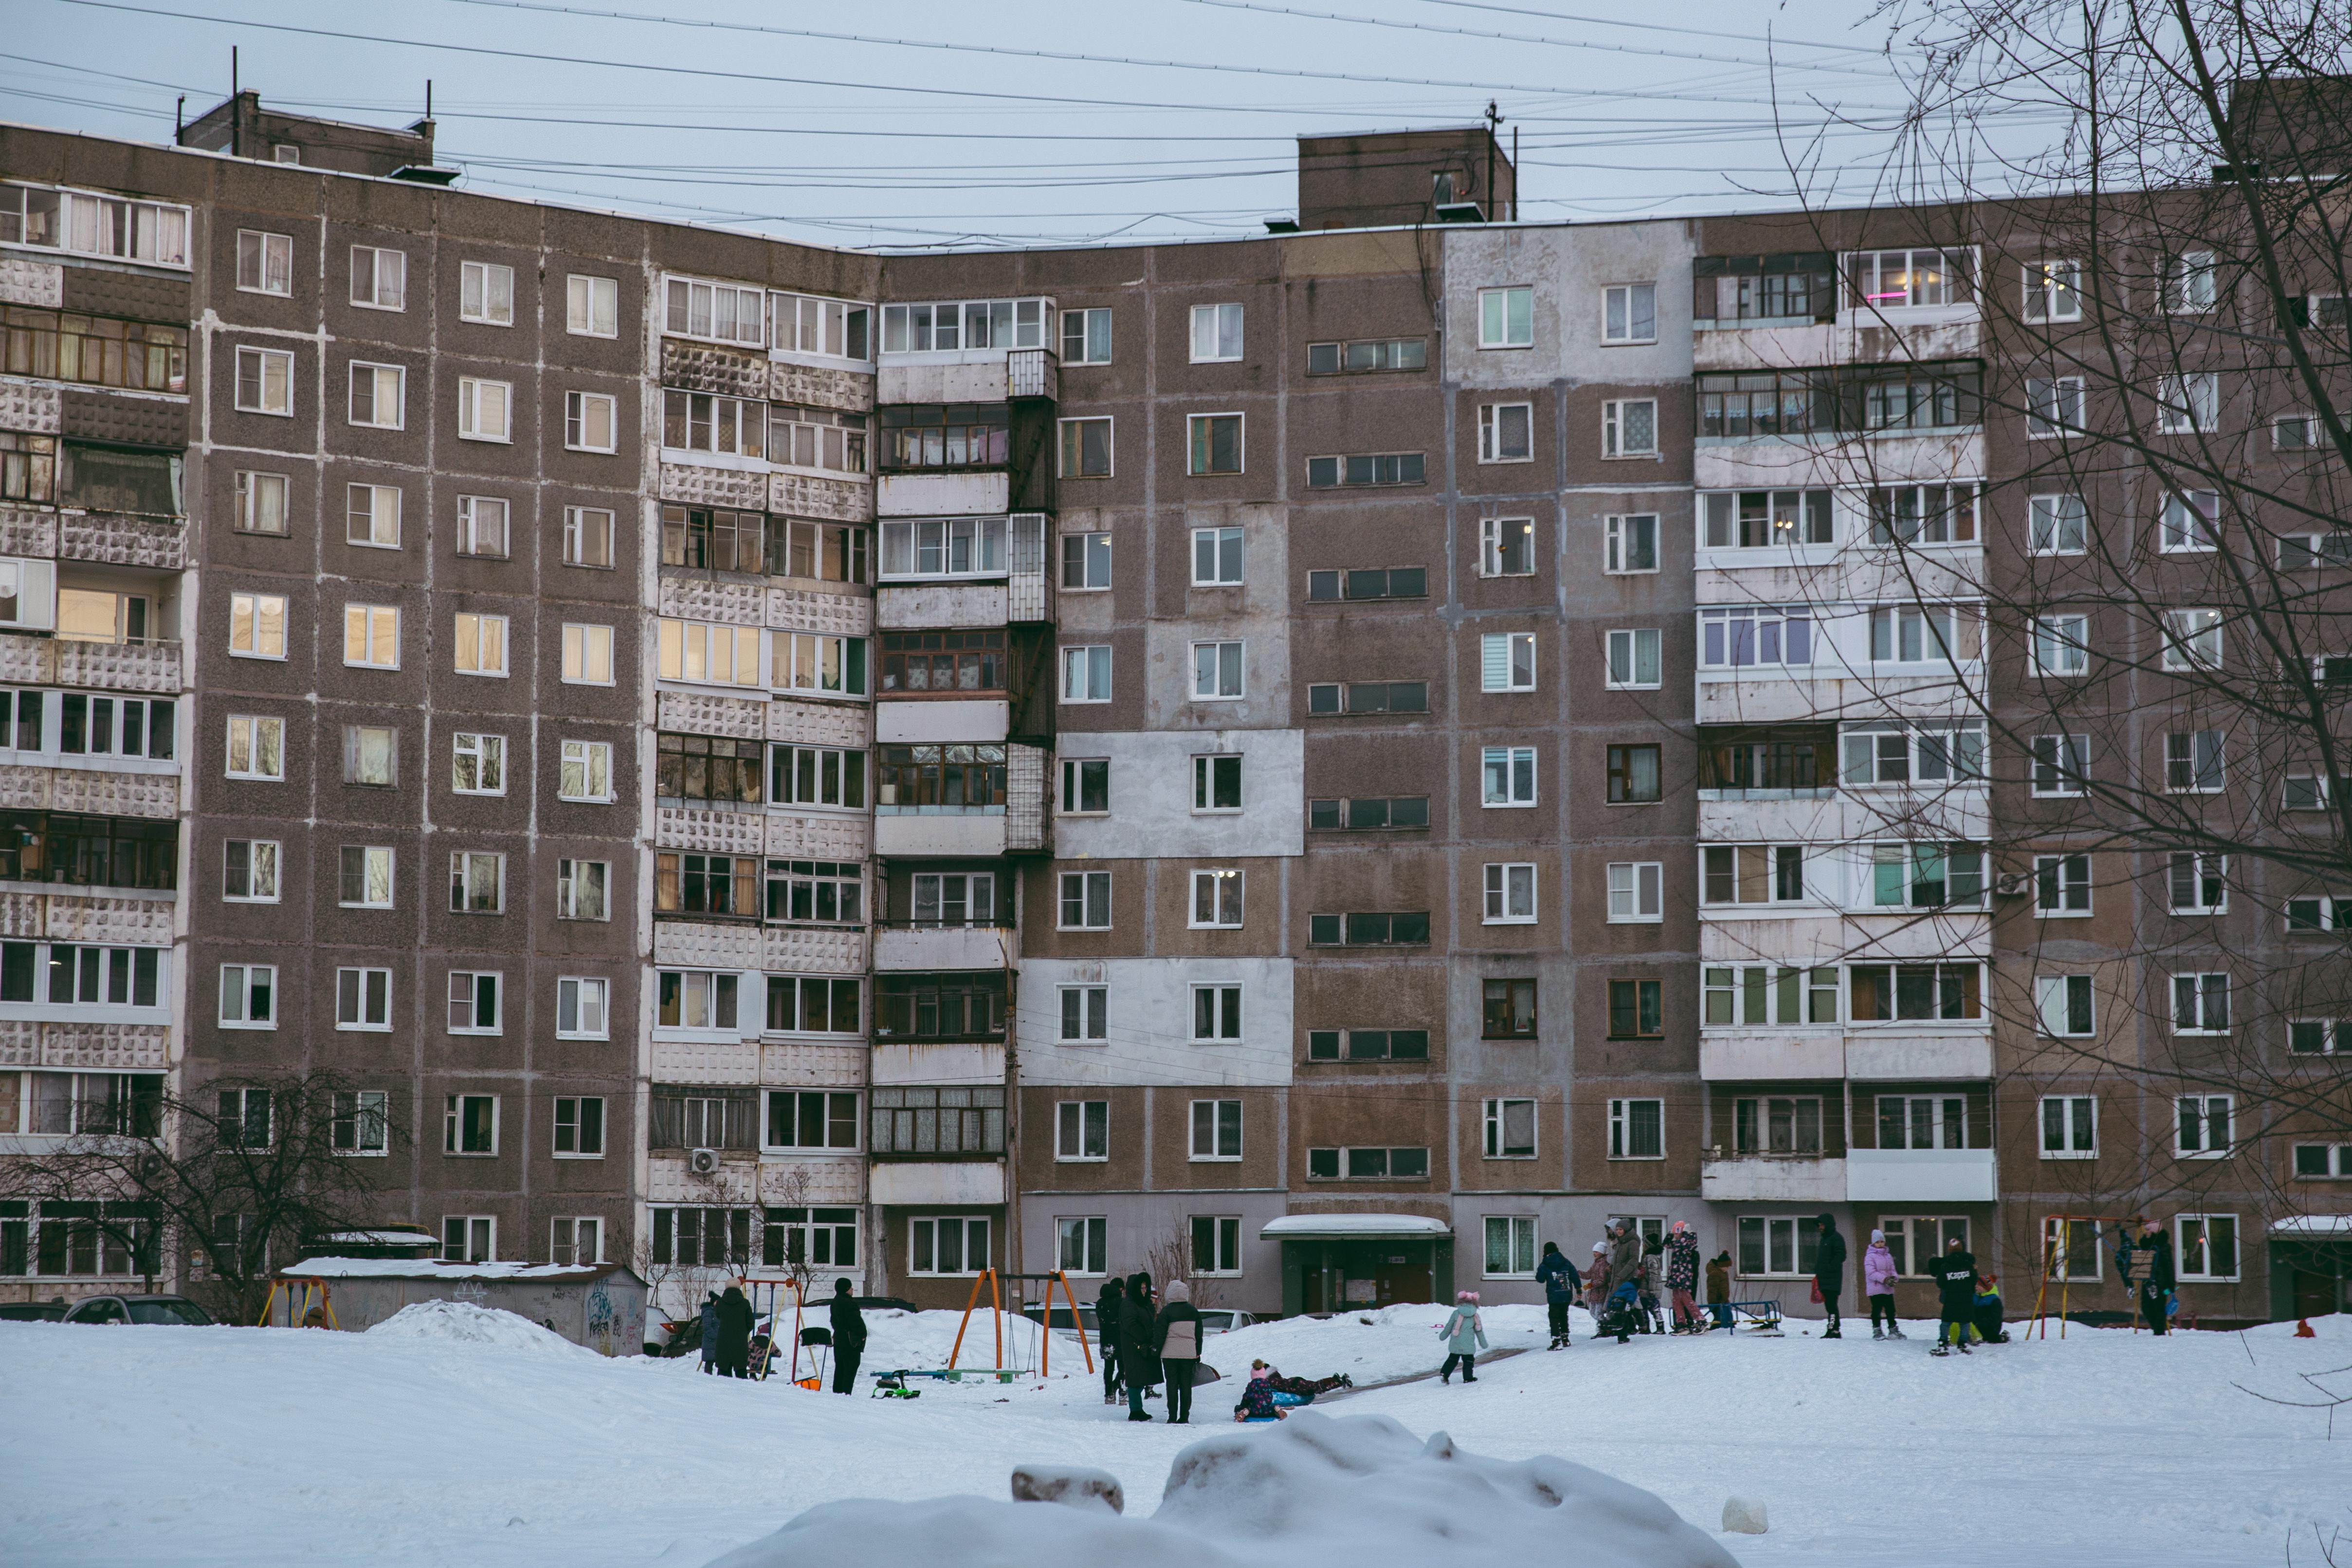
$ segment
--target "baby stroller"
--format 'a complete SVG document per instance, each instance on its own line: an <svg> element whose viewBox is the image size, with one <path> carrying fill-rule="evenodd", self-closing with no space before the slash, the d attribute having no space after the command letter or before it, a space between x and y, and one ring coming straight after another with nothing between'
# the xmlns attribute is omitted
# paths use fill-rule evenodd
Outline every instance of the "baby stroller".
<svg viewBox="0 0 2352 1568"><path fill-rule="evenodd" d="M1620 1344L1629 1342L1630 1335L1645 1330L1637 1282L1630 1279L1622 1283L1604 1300L1599 1321L1600 1335L1614 1335Z"/></svg>

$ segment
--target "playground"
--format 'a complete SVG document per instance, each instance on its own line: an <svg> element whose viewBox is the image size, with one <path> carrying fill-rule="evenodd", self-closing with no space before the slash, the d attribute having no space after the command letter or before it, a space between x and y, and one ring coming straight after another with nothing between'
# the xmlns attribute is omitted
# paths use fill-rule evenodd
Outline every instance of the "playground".
<svg viewBox="0 0 2352 1568"><path fill-rule="evenodd" d="M1003 1498L1015 1464L1091 1465L1119 1478L1132 1519L1153 1511L1179 1452L1199 1438L1235 1433L1229 1412L1253 1358L1306 1377L1348 1373L1360 1388L1314 1405L1332 1416L1378 1413L1493 1461L1554 1454L1649 1490L1712 1534L1732 1494L1767 1504L1769 1533L1715 1537L1743 1564L1835 1563L1846 1568L1983 1568L1987 1564L2159 1561L2173 1568L2282 1563L2323 1562L2312 1531L2350 1531L2352 1412L2307 1408L2322 1385L2350 1394L2352 1363L2352 1318L2316 1319L2309 1340L2284 1324L2237 1333L2149 1334L2081 1327L1932 1361L1926 1322L1909 1342L1823 1341L1797 1321L1783 1334L1598 1340L1580 1310L1572 1350L1547 1352L1541 1309L1501 1306L1485 1313L1495 1352L1473 1386L1393 1381L1435 1371L1441 1308L1404 1307L1254 1325L1209 1338L1205 1359L1224 1379L1201 1390L1192 1427L1127 1423L1073 1338L1055 1338L1046 1377L1034 1326L1007 1320L1001 1353L987 1312L871 1313L864 1371L1013 1364L1022 1375L910 1380L917 1399L874 1398L868 1374L854 1397L701 1375L695 1357L604 1359L514 1317L446 1311L446 1323L394 1320L364 1333L293 1329L99 1329L0 1322L0 1370L12 1418L0 1422L0 1542L13 1560L45 1563L305 1563L700 1564L770 1533L814 1505L847 1499Z"/></svg>

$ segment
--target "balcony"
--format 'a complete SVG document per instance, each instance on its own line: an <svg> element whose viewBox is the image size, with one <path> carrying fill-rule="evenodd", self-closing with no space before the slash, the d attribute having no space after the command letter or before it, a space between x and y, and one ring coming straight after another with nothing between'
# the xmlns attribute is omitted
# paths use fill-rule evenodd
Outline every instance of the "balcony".
<svg viewBox="0 0 2352 1568"><path fill-rule="evenodd" d="M881 1042L871 1047L869 1067L872 1085L1003 1086L1007 1071L1006 1047L1000 1044L975 1042L942 1044Z"/></svg>
<svg viewBox="0 0 2352 1568"><path fill-rule="evenodd" d="M954 630L1003 627L1010 622L1010 594L1006 583L895 582L886 579L876 588L875 624L881 630Z"/></svg>
<svg viewBox="0 0 2352 1568"><path fill-rule="evenodd" d="M1005 1167L1001 1157L986 1160L946 1161L876 1161L868 1171L868 1193L871 1203L884 1207L929 1206L999 1206L1006 1202Z"/></svg>
<svg viewBox="0 0 2352 1568"><path fill-rule="evenodd" d="M1005 396L1009 399L1042 398L1051 401L1058 401L1058 356L1052 349L1015 349L1008 353L1006 360Z"/></svg>
<svg viewBox="0 0 2352 1568"><path fill-rule="evenodd" d="M876 703L876 741L882 744L1003 744L1010 731L1010 701L1005 696L985 697L892 700L886 697Z"/></svg>
<svg viewBox="0 0 2352 1568"><path fill-rule="evenodd" d="M1993 1076L1992 1041L1989 1030L1972 1034L1923 1034L1858 1032L1848 1037L1845 1052L1847 1078L1875 1082L1988 1079Z"/></svg>
<svg viewBox="0 0 2352 1568"><path fill-rule="evenodd" d="M1979 1204L1995 1202L1998 1196L1997 1154L1992 1149L1872 1150L1850 1150L1847 1161L1847 1200L1857 1203L1895 1204Z"/></svg>
<svg viewBox="0 0 2352 1568"><path fill-rule="evenodd" d="M1848 1162L1841 1159L1790 1156L1748 1156L1706 1159L1701 1163L1702 1198L1711 1202L1761 1202L1829 1205L1848 1202Z"/></svg>
<svg viewBox="0 0 2352 1568"><path fill-rule="evenodd" d="M1011 509L1011 474L1000 469L993 471L940 473L904 472L881 474L877 486L877 514L884 518L950 514L1003 514Z"/></svg>
<svg viewBox="0 0 2352 1568"><path fill-rule="evenodd" d="M1002 971L1012 959L1014 939L1011 926L919 924L896 921L880 925L875 932L873 963L876 970L907 972Z"/></svg>
<svg viewBox="0 0 2352 1568"><path fill-rule="evenodd" d="M1842 1033L1831 1032L1748 1035L1702 1035L1700 1073L1703 1081L1825 1080L1845 1077L1845 1041Z"/></svg>
<svg viewBox="0 0 2352 1568"><path fill-rule="evenodd" d="M996 858L1005 853L1008 841L1006 811L1001 807L978 809L877 807L873 851L879 858Z"/></svg>

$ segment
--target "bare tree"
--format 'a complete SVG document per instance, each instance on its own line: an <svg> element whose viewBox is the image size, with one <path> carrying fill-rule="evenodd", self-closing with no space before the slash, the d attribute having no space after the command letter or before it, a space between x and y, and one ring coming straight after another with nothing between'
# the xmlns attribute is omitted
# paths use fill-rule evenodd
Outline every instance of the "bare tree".
<svg viewBox="0 0 2352 1568"><path fill-rule="evenodd" d="M184 1258L197 1292L231 1321L254 1321L268 1296L272 1267L298 1261L324 1236L368 1226L383 1209L371 1158L406 1142L387 1114L385 1098L327 1072L215 1079L193 1098L164 1089L125 1103L100 1131L78 1133L53 1150L17 1156L0 1165L0 1191L36 1206L39 1250L64 1253L79 1245L102 1248L137 1271L150 1290Z"/></svg>
<svg viewBox="0 0 2352 1568"><path fill-rule="evenodd" d="M1214 1280L1197 1272L1189 1223L1181 1217L1172 1219L1146 1252L1146 1268L1161 1289L1170 1279L1184 1280L1193 1305L1203 1309L1213 1303Z"/></svg>

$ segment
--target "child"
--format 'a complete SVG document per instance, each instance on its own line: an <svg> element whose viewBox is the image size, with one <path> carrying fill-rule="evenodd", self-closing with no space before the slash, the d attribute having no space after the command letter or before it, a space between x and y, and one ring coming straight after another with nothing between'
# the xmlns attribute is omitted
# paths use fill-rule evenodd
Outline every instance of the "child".
<svg viewBox="0 0 2352 1568"><path fill-rule="evenodd" d="M1459 1363L1465 1385L1475 1382L1475 1354L1477 1350L1486 1348L1487 1343L1477 1311L1478 1295L1473 1291L1463 1291L1457 1295L1457 1306L1437 1333L1447 1342L1448 1354L1441 1372L1441 1382L1450 1384L1452 1373Z"/></svg>
<svg viewBox="0 0 2352 1568"><path fill-rule="evenodd" d="M1272 1383L1272 1370L1264 1360L1253 1362L1251 1375L1235 1407L1234 1420L1238 1423L1286 1419L1286 1414L1275 1402L1275 1389Z"/></svg>

